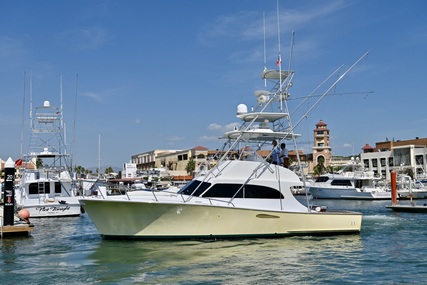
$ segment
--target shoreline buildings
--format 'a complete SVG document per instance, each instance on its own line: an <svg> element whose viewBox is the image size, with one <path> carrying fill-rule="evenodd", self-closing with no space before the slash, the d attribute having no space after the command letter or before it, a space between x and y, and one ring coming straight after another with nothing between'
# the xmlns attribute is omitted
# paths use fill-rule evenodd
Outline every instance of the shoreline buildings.
<svg viewBox="0 0 427 285"><path fill-rule="evenodd" d="M390 171L394 170L399 171L413 171L414 174L420 176L426 173L427 161L427 138L418 138L407 140L387 140L383 142L376 142L375 147L371 147L368 143L361 148L361 153L355 157L361 160L364 164L366 171L372 171L390 181ZM165 169L170 177L175 177L179 180L190 179L193 174L199 172L201 167L208 161L212 164L216 163L215 156L219 150L211 150L202 146L197 146L193 148L184 150L153 150L133 155L130 163L125 164L122 173L122 178L130 178L154 168L159 169ZM305 167L304 170L305 174L312 175L314 167L319 163L323 163L325 167L329 166L334 167L344 165L350 161L353 157L337 157L332 155L332 149L330 145L330 132L326 123L321 120L315 126L313 132L314 138L312 152L305 154L301 151L299 151L300 160ZM289 156L295 165L297 158L295 150L289 150ZM191 173L187 172L186 167L191 159L194 163L194 171ZM270 149L258 151L258 154L264 158L270 154ZM131 174L126 168L133 169ZM236 154L229 154L231 159Z"/></svg>

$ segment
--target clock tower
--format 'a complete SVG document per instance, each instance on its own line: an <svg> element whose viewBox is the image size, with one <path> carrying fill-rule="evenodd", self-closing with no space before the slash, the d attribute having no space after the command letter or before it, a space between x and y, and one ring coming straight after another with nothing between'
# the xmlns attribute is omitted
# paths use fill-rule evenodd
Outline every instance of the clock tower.
<svg viewBox="0 0 427 285"><path fill-rule="evenodd" d="M330 131L327 127L327 124L321 120L315 125L314 134L313 160L314 165L316 165L322 160L325 167L329 166L332 158L330 142Z"/></svg>

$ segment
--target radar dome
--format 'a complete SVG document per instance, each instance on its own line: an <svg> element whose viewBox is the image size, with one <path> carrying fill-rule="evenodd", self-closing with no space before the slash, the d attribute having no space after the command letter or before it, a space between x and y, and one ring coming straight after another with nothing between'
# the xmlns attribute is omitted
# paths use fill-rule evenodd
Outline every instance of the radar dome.
<svg viewBox="0 0 427 285"><path fill-rule="evenodd" d="M248 110L246 105L244 104L239 104L237 107L237 115L245 114L248 113Z"/></svg>

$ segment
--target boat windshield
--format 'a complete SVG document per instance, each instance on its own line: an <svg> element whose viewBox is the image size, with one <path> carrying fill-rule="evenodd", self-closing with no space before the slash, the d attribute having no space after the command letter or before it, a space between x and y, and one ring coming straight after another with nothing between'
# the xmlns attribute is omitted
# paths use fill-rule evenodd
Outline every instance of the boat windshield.
<svg viewBox="0 0 427 285"><path fill-rule="evenodd" d="M177 192L180 194L191 195L196 196L200 196L206 189L210 187L211 184L206 182L196 181L198 180L193 180L184 186L184 187Z"/></svg>
<svg viewBox="0 0 427 285"><path fill-rule="evenodd" d="M280 192L275 189L269 187L257 185L245 185L243 188L241 184L225 183L221 183L215 184L209 189L208 189L211 185L210 183L194 180L181 189L178 193L181 194L197 196L208 198L246 198L269 199L283 199L284 197Z"/></svg>

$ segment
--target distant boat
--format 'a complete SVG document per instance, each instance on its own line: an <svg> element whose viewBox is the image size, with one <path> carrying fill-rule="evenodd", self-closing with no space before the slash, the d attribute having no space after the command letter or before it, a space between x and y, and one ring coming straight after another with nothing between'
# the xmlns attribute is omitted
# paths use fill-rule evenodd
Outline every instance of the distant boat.
<svg viewBox="0 0 427 285"><path fill-rule="evenodd" d="M75 191L74 182L71 175L70 166L68 161L69 155L66 151L63 117L62 102L60 107L51 106L49 101L44 101L43 105L35 108L35 112L30 112L31 128L31 133L29 150L22 160L19 167L20 178L19 183L16 187L16 193L15 197L18 208L27 209L30 213L30 218L74 216L79 216L81 213L81 208Z"/></svg>
<svg viewBox="0 0 427 285"><path fill-rule="evenodd" d="M365 171L362 163L357 160L352 159L352 161L343 167L336 173L329 173L319 176L310 186L309 192L310 192L314 199L355 199L380 200L391 199L391 193L384 181L379 176L375 176L373 172Z"/></svg>

